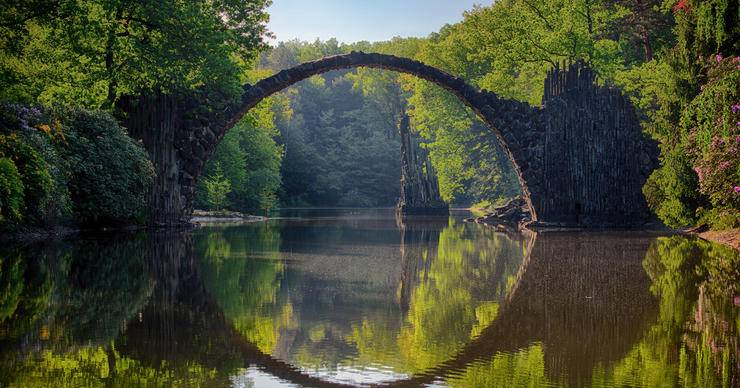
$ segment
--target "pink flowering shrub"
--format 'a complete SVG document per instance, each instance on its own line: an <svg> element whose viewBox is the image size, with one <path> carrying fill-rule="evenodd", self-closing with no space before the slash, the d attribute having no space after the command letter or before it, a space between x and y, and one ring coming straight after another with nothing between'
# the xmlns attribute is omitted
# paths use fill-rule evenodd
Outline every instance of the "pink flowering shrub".
<svg viewBox="0 0 740 388"><path fill-rule="evenodd" d="M715 136L707 151L703 152L700 159L696 161L694 169L699 177L699 189L701 193L707 196L713 207L719 210L733 211L736 215L740 214L740 137L727 139L719 136Z"/></svg>
<svg viewBox="0 0 740 388"><path fill-rule="evenodd" d="M704 219L711 224L721 219L722 227L734 227L740 225L740 149L740 71L738 67L740 58L735 57L724 58L719 54L704 61L708 80L701 92L684 112L681 121L685 138L683 142L688 155L693 159L694 170L698 178L699 192L706 197L711 205L711 209L704 209Z"/></svg>

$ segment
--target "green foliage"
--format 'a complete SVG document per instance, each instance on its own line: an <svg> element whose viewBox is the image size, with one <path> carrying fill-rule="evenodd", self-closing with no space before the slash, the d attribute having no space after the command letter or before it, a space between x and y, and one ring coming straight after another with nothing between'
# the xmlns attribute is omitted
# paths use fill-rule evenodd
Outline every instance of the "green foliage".
<svg viewBox="0 0 740 388"><path fill-rule="evenodd" d="M49 202L54 201L51 195L54 188L54 181L49 172L49 166L43 158L29 145L16 135L0 135L0 156L10 159L17 168L20 175L24 191L24 212L27 216L28 221L38 224L44 223L45 219L44 210Z"/></svg>
<svg viewBox="0 0 740 388"><path fill-rule="evenodd" d="M146 203L146 196L153 177L153 168L141 146L132 140L110 115L104 112L73 109L30 107L19 105L5 104L0 107L0 133L8 133L0 136L0 155L13 162L21 179L23 194L20 214L24 225L37 226L53 226L69 221L73 210L77 222L88 224L93 223L126 223L142 221Z"/></svg>
<svg viewBox="0 0 740 388"><path fill-rule="evenodd" d="M0 224L16 222L21 221L24 201L24 189L21 177L13 161L7 158L0 158Z"/></svg>
<svg viewBox="0 0 740 388"><path fill-rule="evenodd" d="M628 64L639 60L635 46L648 45L652 51L664 43L665 26L658 22L671 18L653 7L657 1L650 1L648 6L634 7L634 14L624 7L632 6L631 1L587 1L557 0L537 1L512 0L496 2L489 7L478 7L466 13L462 22L444 27L417 46L414 56L424 62L447 71L482 89L490 90L503 97L521 100L537 106L542 99L544 78L548 69L564 60L581 60L590 62L603 79L611 80ZM475 115L454 97L425 81L404 78L404 89L413 91L409 103L414 124L428 142L432 160L438 173L442 195L447 201L474 202L492 202L519 194L519 185L509 160L492 132L483 126ZM628 18L635 23L623 24Z"/></svg>
<svg viewBox="0 0 740 388"><path fill-rule="evenodd" d="M120 94L139 95L156 91L172 92L202 88L238 96L241 65L253 60L257 50L264 47L263 37L266 33L267 15L264 11L270 0L166 1L157 2L104 0L84 1L63 0L59 1L36 1L3 10L3 23L0 27L0 75L0 98L27 102L67 102L89 107L111 106Z"/></svg>
<svg viewBox="0 0 740 388"><path fill-rule="evenodd" d="M213 189L218 188L213 185L217 166L222 169L223 178L230 186L230 190L225 191L229 209L245 212L261 210L268 211L277 205L277 195L281 182L280 169L283 156L283 147L275 142L279 135L275 122L278 117L286 113L281 105L279 97L273 97L255 107L233 128L225 136L217 147L214 155L206 165L203 178L199 184L196 206L218 210L209 198Z"/></svg>
<svg viewBox="0 0 740 388"><path fill-rule="evenodd" d="M205 187L208 202L213 209L218 210L224 210L228 204L227 196L231 191L231 182L224 177L221 167L217 164L213 175L204 179L203 183Z"/></svg>
<svg viewBox="0 0 740 388"><path fill-rule="evenodd" d="M710 217L704 216L706 222L716 228L731 228L740 224L737 214L740 213L740 151L740 93L740 71L737 67L740 62L740 57L722 59L716 56L708 70L709 81L702 87L702 91L682 113L682 132L687 138L683 142L687 152L693 157L694 169L698 176L699 192L705 196L711 205Z"/></svg>
<svg viewBox="0 0 740 388"><path fill-rule="evenodd" d="M396 74L369 70L342 70L317 76L289 88L283 95L289 105L290 114L277 115L275 122L279 130L285 153L281 168L282 182L280 201L286 205L344 206L391 206L396 202L400 189L400 144L395 134L398 116L404 107ZM334 39L324 42L284 42L262 57L260 66L274 71L307 60L348 51L357 47L338 44Z"/></svg>
<svg viewBox="0 0 740 388"><path fill-rule="evenodd" d="M651 206L667 225L675 227L691 225L697 222L706 223L716 229L737 226L736 214L740 209L734 187L740 182L740 171L737 162L737 138L740 134L737 105L740 98L737 86L740 81L737 55L740 51L740 29L738 25L738 6L725 0L697 1L666 2L675 15L676 23L673 29L676 39L675 46L657 56L655 60L621 73L616 79L631 94L643 117L643 128L661 143L661 167L653 173L644 190Z"/></svg>
<svg viewBox="0 0 740 388"><path fill-rule="evenodd" d="M650 176L643 189L647 203L666 225L677 228L694 224L698 220L695 211L704 201L696 189L698 181L696 174L691 166L690 158L680 149L664 152L661 156L661 168L654 171Z"/></svg>
<svg viewBox="0 0 740 388"><path fill-rule="evenodd" d="M129 137L112 116L104 112L71 109L63 111L64 125L68 128L66 132L66 143L60 148L69 173L69 189L74 206L75 215L80 222L89 224L143 222L147 205L146 197L154 175L153 167L142 147Z"/></svg>
<svg viewBox="0 0 740 388"><path fill-rule="evenodd" d="M28 106L16 104L1 104L0 109L0 132L13 136L17 136L19 141L32 148L45 163L51 180L45 199L36 205L35 214L25 220L26 223L42 226L54 225L67 221L71 213L71 204L67 187L68 173L56 146L65 140L61 125L58 120L54 119L45 108L38 106Z"/></svg>

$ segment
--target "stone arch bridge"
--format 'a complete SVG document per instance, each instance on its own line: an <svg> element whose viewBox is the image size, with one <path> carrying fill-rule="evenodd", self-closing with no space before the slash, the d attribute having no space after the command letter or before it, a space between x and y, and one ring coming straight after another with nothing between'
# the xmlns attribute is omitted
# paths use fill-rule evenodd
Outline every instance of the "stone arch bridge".
<svg viewBox="0 0 740 388"><path fill-rule="evenodd" d="M468 107L488 126L511 161L534 222L567 226L636 226L647 222L649 212L640 189L655 165L656 146L643 135L631 104L616 88L597 86L594 73L587 67L578 63L555 68L547 75L542 107L533 107L526 103L502 98L491 92L477 89L460 78L418 61L384 54L352 52L306 63L284 70L253 85L245 85L240 106L222 106L219 116L209 120L190 118L200 104L162 95L146 101L123 98L119 106L125 114L124 123L134 137L142 139L152 158L158 173L151 201L154 224L169 224L186 221L190 215L198 179L205 164L224 135L252 108L265 98L309 77L334 70L361 67L377 68L411 74L440 86L453 94Z"/></svg>

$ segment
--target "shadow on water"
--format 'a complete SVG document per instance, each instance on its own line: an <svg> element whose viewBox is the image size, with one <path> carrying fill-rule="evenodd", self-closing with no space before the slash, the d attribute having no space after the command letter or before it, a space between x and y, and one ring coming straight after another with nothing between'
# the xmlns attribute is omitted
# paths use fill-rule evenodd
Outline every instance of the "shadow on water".
<svg viewBox="0 0 740 388"><path fill-rule="evenodd" d="M453 220L426 219L397 224L392 218L368 217L367 223L340 216L323 219L289 219L243 226L202 228L190 233L170 232L94 238L0 251L0 386L74 386L148 384L269 386L274 385L337 386L349 384L412 386L435 384L455 386L732 386L738 384L738 328L740 324L737 303L740 256L724 247L679 236L665 237L635 233L548 233L509 236Z"/></svg>

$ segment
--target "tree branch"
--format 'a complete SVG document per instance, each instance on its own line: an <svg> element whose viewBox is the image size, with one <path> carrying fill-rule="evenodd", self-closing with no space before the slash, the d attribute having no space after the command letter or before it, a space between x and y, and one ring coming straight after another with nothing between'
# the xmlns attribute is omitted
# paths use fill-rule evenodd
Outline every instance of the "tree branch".
<svg viewBox="0 0 740 388"><path fill-rule="evenodd" d="M547 19L538 8L526 0L522 1L535 12L538 16L544 22L546 27L549 31L553 31L553 27Z"/></svg>

